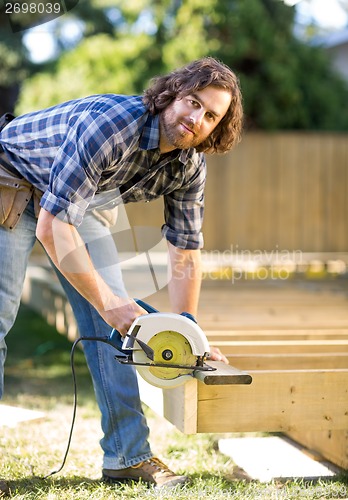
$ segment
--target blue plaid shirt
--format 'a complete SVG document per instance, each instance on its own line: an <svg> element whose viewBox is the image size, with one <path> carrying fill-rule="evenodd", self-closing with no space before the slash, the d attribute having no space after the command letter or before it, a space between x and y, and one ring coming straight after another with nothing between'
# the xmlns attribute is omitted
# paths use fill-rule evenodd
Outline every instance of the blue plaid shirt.
<svg viewBox="0 0 348 500"><path fill-rule="evenodd" d="M151 115L144 106L141 96L108 95L96 95L71 101L40 111L22 115L5 127L0 136L0 141L8 157L16 168L27 180L44 193L40 203L44 209L76 226L80 224L87 209L99 207L106 208L128 202L149 201L164 195L164 215L165 223L162 228L163 235L175 246L188 249L202 248L203 241L201 231L204 202L204 188L206 176L206 167L204 155L192 149L175 151L161 155L159 149L159 117Z"/></svg>

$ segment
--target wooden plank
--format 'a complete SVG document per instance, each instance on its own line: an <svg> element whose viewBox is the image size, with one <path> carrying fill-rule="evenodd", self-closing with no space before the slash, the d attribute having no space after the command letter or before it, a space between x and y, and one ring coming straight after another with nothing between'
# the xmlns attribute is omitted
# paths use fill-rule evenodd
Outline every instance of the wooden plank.
<svg viewBox="0 0 348 500"><path fill-rule="evenodd" d="M345 469L348 469L348 430L335 430L315 431L303 429L301 430L293 431L286 433L290 437L307 448L321 454L324 458Z"/></svg>
<svg viewBox="0 0 348 500"><path fill-rule="evenodd" d="M193 434L197 432L197 386L204 384L199 384L197 380L193 378L192 380L178 387L163 390L163 416L184 433L189 434Z"/></svg>
<svg viewBox="0 0 348 500"><path fill-rule="evenodd" d="M348 352L348 340L343 340L301 341L294 341L290 340L282 341L254 341L250 342L236 341L214 341L214 346L219 347L225 355L238 354L261 353L307 353L311 352L315 353L322 352Z"/></svg>
<svg viewBox="0 0 348 500"><path fill-rule="evenodd" d="M194 371L194 377L198 380L202 382L207 385L225 385L246 384L250 384L252 381L252 377L247 373L238 369L233 366L224 364L223 362L211 361L207 360L207 364L216 369L215 371Z"/></svg>
<svg viewBox="0 0 348 500"><path fill-rule="evenodd" d="M207 211L204 228L206 248L223 250L229 247L232 243L240 248L258 249L262 248L273 249L278 245L282 248L322 251L328 250L343 251L347 249L347 145L346 134L320 134L288 132L286 133L247 133L236 150L227 155L208 158L207 206L220 206L220 211ZM238 186L231 197L228 192L229 186ZM224 231L216 232L216 227L225 227ZM221 179L217 190L217 178Z"/></svg>
<svg viewBox="0 0 348 500"><path fill-rule="evenodd" d="M205 332L220 330L230 331L235 330L243 331L268 330L322 330L327 329L334 330L347 329L348 321L348 302L347 287L348 283L346 279L312 281L303 279L296 279L284 281L240 281L233 284L229 282L208 280L203 282L198 315L199 324ZM147 300L160 310L171 310L166 290L161 290Z"/></svg>
<svg viewBox="0 0 348 500"><path fill-rule="evenodd" d="M252 385L224 386L210 386L202 384L198 384L198 419L197 432L253 432L257 431L274 432L285 432L308 428L320 430L348 429L348 413L347 409L348 393L348 370L290 370L288 371L250 371L253 381Z"/></svg>
<svg viewBox="0 0 348 500"><path fill-rule="evenodd" d="M247 318L248 312L246 311L242 314L238 314L238 318L234 316L233 312L231 312L231 319L227 320L222 319L219 321L200 318L199 323L200 327L206 332L215 330L224 331L229 331L232 327L238 330L261 330L277 329L279 330L286 329L290 326L292 330L302 329L304 325L312 329L319 329L323 327L340 329L346 327L348 321L348 317L334 318L327 321L331 314L329 310L325 318L316 318L315 320L307 319L301 323L300 318L290 320L290 316L285 315L284 317L279 316L273 317L270 315L262 314L263 317L258 319L255 314L253 314ZM336 313L332 313L334 317Z"/></svg>
<svg viewBox="0 0 348 500"><path fill-rule="evenodd" d="M348 340L348 329L344 328L331 329L300 329L296 330L292 329L252 330L205 330L205 333L208 339L212 341L223 341L227 340L242 341L275 340L344 340Z"/></svg>
<svg viewBox="0 0 348 500"><path fill-rule="evenodd" d="M304 329L343 328L347 328L348 318L348 302L341 306L335 305L329 307L317 300L317 306L298 308L259 306L256 307L250 304L249 307L243 306L237 307L236 304L228 306L229 310L229 317L220 316L218 307L215 314L207 311L199 316L199 322L201 327L207 331L222 330L231 330L231 328L238 330L279 329ZM255 297L248 301L258 300Z"/></svg>
<svg viewBox="0 0 348 500"><path fill-rule="evenodd" d="M247 355L241 354L234 354L228 356L230 364L241 370L293 370L316 369L348 369L348 353L293 353L261 354L260 353Z"/></svg>
<svg viewBox="0 0 348 500"><path fill-rule="evenodd" d="M324 166L322 156L329 147L330 139L327 142L323 152L323 145L318 135L307 135L306 140L306 146L302 152L302 159L298 161L304 162L301 171L300 177L297 184L301 192L295 193L294 204L298 195L301 199L302 213L298 218L299 227L295 227L295 232L300 234L303 243L301 248L323 248L323 244L325 239L325 229L323 232L323 223L325 219L325 203L322 197L326 190Z"/></svg>
<svg viewBox="0 0 348 500"><path fill-rule="evenodd" d="M322 155L322 160L324 172L326 177L325 182L326 191L325 200L325 217L324 222L326 230L325 238L327 242L337 241L338 245L342 244L345 238L341 233L347 231L348 195L348 178L347 174L348 154L348 149L346 144L342 141L336 141L335 136L331 136L331 140L329 144L323 145L322 153L327 153ZM345 189L337 189L338 178L341 188L345 187Z"/></svg>

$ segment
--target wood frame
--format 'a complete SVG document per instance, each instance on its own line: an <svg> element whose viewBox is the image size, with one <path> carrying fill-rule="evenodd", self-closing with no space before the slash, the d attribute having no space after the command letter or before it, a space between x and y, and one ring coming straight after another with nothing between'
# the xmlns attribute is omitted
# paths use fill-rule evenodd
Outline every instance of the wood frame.
<svg viewBox="0 0 348 500"><path fill-rule="evenodd" d="M277 293L269 296L263 294L262 286L257 283L256 291L248 288L231 293L220 282L217 289L213 287L203 294L203 320L199 323L204 328L211 344L219 347L229 358L230 366L214 363L220 369L208 373L196 372L195 377L186 384L173 389L162 390L149 385L139 377L139 384L142 401L167 419L184 433L214 432L283 432L303 445L343 468L348 470L348 313L346 291L333 295L325 283L321 283L321 296L296 290L295 294L287 289L288 284L283 284L286 293L281 297ZM22 300L32 306L62 333L74 341L77 332L71 310L61 289L49 279L47 272L41 269L34 269L27 279ZM156 294L155 300L149 300L158 310L167 310L162 295ZM233 320L233 311L228 307L232 302L237 312ZM272 303L272 311L267 311L268 303ZM252 312L250 320L246 314ZM232 319L225 314L226 309ZM221 312L215 314L214 308Z"/></svg>
<svg viewBox="0 0 348 500"><path fill-rule="evenodd" d="M348 470L348 313L346 293L331 293L328 283L321 283L318 287L321 295L305 293L301 290L295 294L286 292L285 298L272 295L270 302L275 311L272 318L266 314L269 297L260 295L261 285L256 295L248 288L243 295L224 294L224 286L217 296L203 295L204 308L202 325L211 344L221 348L234 369L248 372L253 380L251 385L207 386L194 379L184 387L163 391L161 413L184 433L208 432L283 432L316 454ZM238 310L235 323L237 328L230 329L234 319L227 320L223 310L228 307L229 300ZM246 302L254 315L249 323L243 325L240 313L247 313ZM218 317L212 311L209 301L221 312Z"/></svg>
<svg viewBox="0 0 348 500"><path fill-rule="evenodd" d="M347 395L348 379L348 369L335 370L283 370L251 372L253 380L251 385L207 385L198 380L194 379L179 387L170 389L155 389L145 382L139 381L142 399L146 404L165 417L174 425L184 433L234 432L294 432L306 428L323 431L348 429ZM319 385L326 391L318 392L312 390ZM156 403L160 397L162 402L156 409Z"/></svg>

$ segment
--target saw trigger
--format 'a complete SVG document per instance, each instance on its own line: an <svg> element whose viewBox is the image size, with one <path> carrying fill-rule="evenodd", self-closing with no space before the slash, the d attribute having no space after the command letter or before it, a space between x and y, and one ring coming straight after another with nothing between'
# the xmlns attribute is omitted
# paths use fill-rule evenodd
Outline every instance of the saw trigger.
<svg viewBox="0 0 348 500"><path fill-rule="evenodd" d="M127 337L133 341L133 347L134 345L134 341L138 343L138 344L144 352L148 358L152 361L154 360L154 350L144 342L138 338L137 339L136 335L128 334L127 332L126 337Z"/></svg>

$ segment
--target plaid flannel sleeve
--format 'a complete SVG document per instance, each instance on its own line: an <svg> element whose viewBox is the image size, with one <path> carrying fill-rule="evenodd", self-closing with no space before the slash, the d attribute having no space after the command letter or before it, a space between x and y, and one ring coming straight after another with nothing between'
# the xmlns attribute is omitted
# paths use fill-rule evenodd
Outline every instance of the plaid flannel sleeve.
<svg viewBox="0 0 348 500"><path fill-rule="evenodd" d="M84 112L70 128L65 140L58 151L51 169L49 186L42 198L40 205L54 215L71 224L78 226L82 221L84 214L96 191L103 167L109 163L112 156L112 145L110 139L112 132L108 123L97 114Z"/></svg>
<svg viewBox="0 0 348 500"><path fill-rule="evenodd" d="M174 191L164 197L164 207L165 223L162 227L162 235L171 243L178 248L187 249L199 249L203 247L203 236L201 230L203 221L204 207L204 191L206 176L206 162L203 154L199 154L194 170L194 173L187 182L185 182L181 188Z"/></svg>

